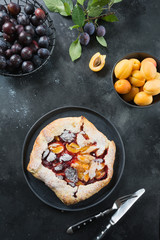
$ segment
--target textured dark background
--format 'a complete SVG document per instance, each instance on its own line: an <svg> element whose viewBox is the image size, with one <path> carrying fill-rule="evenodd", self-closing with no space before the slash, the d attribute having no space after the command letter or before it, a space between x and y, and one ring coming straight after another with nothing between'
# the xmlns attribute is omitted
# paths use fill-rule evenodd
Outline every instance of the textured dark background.
<svg viewBox="0 0 160 240"><path fill-rule="evenodd" d="M117 60L130 52L137 51L147 52L159 58L160 52L160 17L159 13L160 5L160 0L149 1L145 0L125 0L115 6L120 22L105 24L107 32L106 37L108 44L107 50L93 40L83 51L82 58L75 63L71 63L68 53L69 44L76 38L76 31L67 30L72 23L69 18L64 18L55 13L51 14L57 31L56 46L50 62L39 72L29 77L17 79L0 76L0 101L1 105L0 140L1 144L0 152L0 239L5 240L44 240L82 240L92 240L97 234L108 222L108 217L93 224L72 236L66 235L65 230L68 226L88 216L110 207L115 199L120 196L133 192L143 187L147 190L144 195L125 216L106 236L106 240L159 240L159 204L158 193L160 189L160 103L150 108L142 109L130 108L121 102L114 93L111 84L110 76L113 65ZM24 179L21 166L21 152L24 139L29 129L38 118L53 109L67 105L74 105L85 106L97 111L113 122L121 134L126 150L126 163L124 173L118 186L112 195L102 203L91 209L80 212L61 212L45 205L32 193ZM89 60L94 53L99 51L103 54L107 54L106 65L100 73L93 73L88 67Z"/></svg>

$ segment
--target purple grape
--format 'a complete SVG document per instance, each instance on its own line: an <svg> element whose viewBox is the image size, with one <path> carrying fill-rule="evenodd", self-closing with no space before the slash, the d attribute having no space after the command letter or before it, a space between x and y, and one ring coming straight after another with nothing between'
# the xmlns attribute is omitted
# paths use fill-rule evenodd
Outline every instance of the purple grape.
<svg viewBox="0 0 160 240"><path fill-rule="evenodd" d="M84 32L85 33L81 33L79 37L80 42L81 44L86 46L86 44L87 46L90 40L90 37L88 33Z"/></svg>
<svg viewBox="0 0 160 240"><path fill-rule="evenodd" d="M21 65L22 61L21 57L17 54L15 54L11 56L10 61L13 67L16 68L17 68Z"/></svg>
<svg viewBox="0 0 160 240"><path fill-rule="evenodd" d="M25 13L28 15L32 15L34 13L35 9L33 4L26 4L25 8L24 9Z"/></svg>
<svg viewBox="0 0 160 240"><path fill-rule="evenodd" d="M4 56L0 55L0 69L5 69L7 65L6 60Z"/></svg>
<svg viewBox="0 0 160 240"><path fill-rule="evenodd" d="M38 44L34 39L31 44L29 46L34 54L35 53L36 53L39 48Z"/></svg>
<svg viewBox="0 0 160 240"><path fill-rule="evenodd" d="M15 34L8 35L5 33L3 33L3 37L5 41L9 42L13 42L14 41L16 36L15 35Z"/></svg>
<svg viewBox="0 0 160 240"><path fill-rule="evenodd" d="M85 24L84 28L84 32L89 33L87 34L92 35L95 31L95 27L93 23L88 22L88 23Z"/></svg>
<svg viewBox="0 0 160 240"><path fill-rule="evenodd" d="M38 45L42 48L48 48L49 46L49 38L47 36L43 36L39 38Z"/></svg>
<svg viewBox="0 0 160 240"><path fill-rule="evenodd" d="M37 8L35 11L35 14L38 19L44 20L45 18L45 13L41 8Z"/></svg>
<svg viewBox="0 0 160 240"><path fill-rule="evenodd" d="M9 3L7 7L8 7L8 10L11 15L15 16L19 14L21 10L21 7L19 6L20 5L12 2L10 3Z"/></svg>
<svg viewBox="0 0 160 240"><path fill-rule="evenodd" d="M43 23L42 22L42 21L35 16L34 14L30 19L30 20L32 24L32 25L37 26Z"/></svg>
<svg viewBox="0 0 160 240"><path fill-rule="evenodd" d="M38 55L34 55L32 60L35 66L37 66L37 67L41 65L42 64L42 60Z"/></svg>
<svg viewBox="0 0 160 240"><path fill-rule="evenodd" d="M10 22L14 24L14 28L17 24L17 22L15 18L10 18Z"/></svg>
<svg viewBox="0 0 160 240"><path fill-rule="evenodd" d="M10 19L7 13L5 12L0 11L0 27L2 27L2 26L5 22L10 21Z"/></svg>
<svg viewBox="0 0 160 240"><path fill-rule="evenodd" d="M12 45L11 49L14 55L15 54L19 54L21 52L22 48L22 46L18 43L14 43L16 44Z"/></svg>
<svg viewBox="0 0 160 240"><path fill-rule="evenodd" d="M24 26L29 25L30 22L28 17L24 14L20 15L17 17L17 20L18 24L23 25Z"/></svg>
<svg viewBox="0 0 160 240"><path fill-rule="evenodd" d="M96 30L97 36L102 37L106 34L106 30L104 26L100 25L101 26L98 26Z"/></svg>
<svg viewBox="0 0 160 240"><path fill-rule="evenodd" d="M3 39L0 39L0 49L1 47L4 52L8 47L7 46L6 40L5 42Z"/></svg>
<svg viewBox="0 0 160 240"><path fill-rule="evenodd" d="M24 31L24 26L22 25L16 25L15 28L18 35L23 31Z"/></svg>
<svg viewBox="0 0 160 240"><path fill-rule="evenodd" d="M23 48L21 52L21 56L23 60L28 60L32 58L32 52L31 48L27 47Z"/></svg>
<svg viewBox="0 0 160 240"><path fill-rule="evenodd" d="M22 31L19 36L19 42L23 45L27 45L31 44L32 40L32 36L28 33L27 33L24 31Z"/></svg>
<svg viewBox="0 0 160 240"><path fill-rule="evenodd" d="M34 66L32 62L30 61L24 61L22 64L22 70L24 73L28 73L33 71L34 70Z"/></svg>
<svg viewBox="0 0 160 240"><path fill-rule="evenodd" d="M49 55L50 54L48 49L44 48L40 48L38 51L38 56L43 59L47 58Z"/></svg>
<svg viewBox="0 0 160 240"><path fill-rule="evenodd" d="M29 25L28 25L26 26L25 27L25 31L31 35L32 36L34 36L35 32L33 27Z"/></svg>
<svg viewBox="0 0 160 240"><path fill-rule="evenodd" d="M9 58L13 55L13 53L11 49L7 49L5 52L6 57Z"/></svg>
<svg viewBox="0 0 160 240"><path fill-rule="evenodd" d="M46 27L45 29L44 25L40 25L35 29L37 30L35 30L38 35L40 36L44 36L46 33Z"/></svg>
<svg viewBox="0 0 160 240"><path fill-rule="evenodd" d="M7 23L4 23L3 27L2 25L3 32L7 34L8 35L10 35L14 33L15 32L15 28L13 23L9 22L5 22Z"/></svg>

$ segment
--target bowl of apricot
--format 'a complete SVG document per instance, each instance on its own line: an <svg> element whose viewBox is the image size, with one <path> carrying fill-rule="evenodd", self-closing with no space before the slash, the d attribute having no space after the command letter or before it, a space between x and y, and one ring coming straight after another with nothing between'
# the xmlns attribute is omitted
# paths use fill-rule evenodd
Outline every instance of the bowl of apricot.
<svg viewBox="0 0 160 240"><path fill-rule="evenodd" d="M147 53L139 52L134 52L136 53L131 53L118 60L114 66L112 72L112 76L111 76L113 87L117 96L125 103L130 106L141 108L151 106L156 103L160 101L160 63L158 59L151 55Z"/></svg>

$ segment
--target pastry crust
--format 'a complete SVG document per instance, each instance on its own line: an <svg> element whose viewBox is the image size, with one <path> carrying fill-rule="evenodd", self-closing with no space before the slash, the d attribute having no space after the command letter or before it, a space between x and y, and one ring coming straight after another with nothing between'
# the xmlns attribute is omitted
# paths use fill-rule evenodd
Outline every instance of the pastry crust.
<svg viewBox="0 0 160 240"><path fill-rule="evenodd" d="M35 142L30 156L30 160L27 169L32 175L45 183L50 189L54 191L57 196L61 201L67 205L74 204L86 199L90 197L96 193L109 183L112 177L113 173L113 167L115 159L116 146L114 142L107 139L107 138L104 134L97 130L95 126L84 117L82 116L80 117L70 117L58 119L52 122L42 129ZM92 145L82 153L88 154L94 150L97 158L105 153L103 158L106 165L108 169L107 177L105 179L93 182L86 185L81 185L73 187L71 186L64 180L59 179L53 171L42 164L42 154L48 149L48 145L56 136L60 136L64 131L64 130L68 130L73 133L77 135L77 143L81 148L89 144ZM88 138L87 140L83 135L84 131L87 134ZM81 129L83 125L83 130ZM96 145L93 144L96 143Z"/></svg>

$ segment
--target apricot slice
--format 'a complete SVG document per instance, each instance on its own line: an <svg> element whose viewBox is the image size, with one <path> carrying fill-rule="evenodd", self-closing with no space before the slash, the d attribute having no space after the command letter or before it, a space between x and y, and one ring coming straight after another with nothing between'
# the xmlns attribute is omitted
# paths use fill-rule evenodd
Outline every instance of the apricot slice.
<svg viewBox="0 0 160 240"><path fill-rule="evenodd" d="M114 85L116 91L120 94L125 94L129 93L131 89L131 85L129 81L124 79L120 79L122 80L118 80Z"/></svg>
<svg viewBox="0 0 160 240"><path fill-rule="evenodd" d="M50 145L49 144L49 148L53 153L57 154L61 153L64 149L64 146L62 144L56 143L54 143Z"/></svg>
<svg viewBox="0 0 160 240"><path fill-rule="evenodd" d="M140 63L143 63L147 61L152 62L156 68L157 66L157 62L152 58L146 58Z"/></svg>
<svg viewBox="0 0 160 240"><path fill-rule="evenodd" d="M155 96L153 95L156 95L160 93L160 80L156 79L151 81L146 82L143 88L145 93Z"/></svg>
<svg viewBox="0 0 160 240"><path fill-rule="evenodd" d="M133 59L135 58L129 60L131 61L133 65L132 70L139 70L141 65L140 61L137 59Z"/></svg>
<svg viewBox="0 0 160 240"><path fill-rule="evenodd" d="M74 153L78 153L80 150L80 146L78 144L74 143L68 144L67 142L66 147L66 148L69 152Z"/></svg>
<svg viewBox="0 0 160 240"><path fill-rule="evenodd" d="M106 55L101 55L98 51L97 53L93 55L89 63L89 67L92 71L97 72L99 71L104 67L105 63Z"/></svg>
<svg viewBox="0 0 160 240"><path fill-rule="evenodd" d="M137 70L134 70L129 78L130 83L134 86L136 87L140 87L144 85L145 81L144 75L141 71Z"/></svg>
<svg viewBox="0 0 160 240"><path fill-rule="evenodd" d="M120 79L124 79L129 77L130 76L132 71L133 65L132 61L131 61L127 59L124 59L122 60L118 63L117 64L115 67L114 71L116 78Z"/></svg>
<svg viewBox="0 0 160 240"><path fill-rule="evenodd" d="M139 88L137 87L132 86L130 92L126 94L122 95L122 98L127 102L129 102L133 100L135 96L139 91Z"/></svg>
<svg viewBox="0 0 160 240"><path fill-rule="evenodd" d="M96 158L88 154L84 154L86 155L79 155L77 156L78 160L82 162L83 163L87 163L87 164L91 162L91 161L95 159Z"/></svg>
<svg viewBox="0 0 160 240"><path fill-rule="evenodd" d="M142 73L143 73L146 80L149 80L154 79L157 73L157 70L155 66L152 62L148 61L145 61L141 63L141 67L140 71L142 71Z"/></svg>
<svg viewBox="0 0 160 240"><path fill-rule="evenodd" d="M137 93L134 98L135 105L136 104L141 106L150 105L152 103L153 99L152 95L149 95L143 91L142 91L138 93Z"/></svg>

